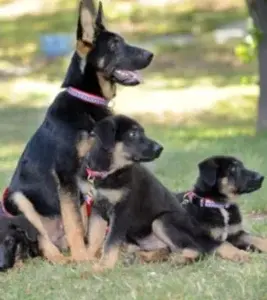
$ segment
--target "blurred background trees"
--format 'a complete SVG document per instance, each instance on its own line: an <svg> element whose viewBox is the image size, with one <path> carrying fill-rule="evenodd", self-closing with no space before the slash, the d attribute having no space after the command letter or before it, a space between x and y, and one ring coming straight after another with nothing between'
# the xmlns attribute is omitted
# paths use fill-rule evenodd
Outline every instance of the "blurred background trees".
<svg viewBox="0 0 267 300"><path fill-rule="evenodd" d="M251 17L253 21L253 26L251 32L252 43L253 45L252 47L256 49L256 53L258 61L259 79L259 85L260 89L259 94L258 113L257 118L257 130L267 129L267 0L246 0L249 12Z"/></svg>

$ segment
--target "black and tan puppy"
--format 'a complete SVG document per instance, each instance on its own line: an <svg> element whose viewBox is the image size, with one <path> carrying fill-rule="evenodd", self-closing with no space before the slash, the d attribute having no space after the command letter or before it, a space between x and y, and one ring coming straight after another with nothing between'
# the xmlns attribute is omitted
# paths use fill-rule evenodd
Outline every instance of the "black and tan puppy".
<svg viewBox="0 0 267 300"><path fill-rule="evenodd" d="M181 249L185 255L194 255L202 250L194 241L195 229L185 211L178 202L174 194L165 187L140 163L155 160L160 154L163 148L159 144L145 136L144 130L136 121L124 116L116 116L107 118L97 123L93 131L95 139L88 156L89 176L94 179L94 186L96 191L94 208L92 213L93 223L90 217L89 236L89 250L92 246L95 252L99 245L95 246L99 242L101 217L108 219L110 225L108 234L104 244L103 252L99 264L95 266L96 271L108 268L113 268L118 257L119 248L123 242L132 242L136 244L153 233L161 238L162 242L171 241L170 248L174 251ZM102 233L105 229L104 225Z"/></svg>
<svg viewBox="0 0 267 300"><path fill-rule="evenodd" d="M260 174L254 171L247 169L241 161L231 156L215 156L206 159L199 164L199 176L193 190L189 192L177 194L178 198L189 214L196 222L197 226L202 228L206 232L208 237L198 240L202 245L202 247L209 251L214 250L224 258L234 260L244 260L248 259L248 253L241 250L256 249L263 252L267 252L267 239L253 236L246 232L243 227L242 221L242 217L237 200L240 195L253 192L261 188L264 177Z"/></svg>
<svg viewBox="0 0 267 300"><path fill-rule="evenodd" d="M40 255L37 236L38 232L24 216L17 216L13 218L2 216L0 218L0 271L2 272L7 270L13 267L15 263L30 258Z"/></svg>
<svg viewBox="0 0 267 300"><path fill-rule="evenodd" d="M108 107L108 102L116 95L116 83L126 86L132 86L140 83L140 77L135 71L147 67L150 63L153 56L150 52L127 44L123 38L117 34L107 30L103 23L103 12L101 2L95 19L88 10L91 1L82 0L80 4L77 31L77 41L76 50L73 56L65 79L62 86L66 89L58 94L54 101L47 111L44 121L28 143L20 159L10 184L4 201L7 211L13 215L24 214L29 221L33 224L40 234L40 243L44 256L49 260L55 262L66 262L65 258L53 244L41 220L41 216L50 217L62 215L66 235L73 259L77 261L88 259L87 251L84 241L84 232L79 211L80 204L79 197L80 188L85 186L77 175L83 154L87 151L82 147L76 145L80 143L79 134L81 130L90 133L95 123L112 113Z"/></svg>
<svg viewBox="0 0 267 300"><path fill-rule="evenodd" d="M40 234L32 224L28 220L25 216L21 215L13 217L6 215L5 211L1 211L1 202L0 204L0 271L5 271L11 268L16 264L22 262L26 259L38 256L43 256L42 249L42 245L40 242ZM62 251L68 250L68 246L65 234L61 217L47 218L49 217L42 217L42 222L49 237L53 244Z"/></svg>

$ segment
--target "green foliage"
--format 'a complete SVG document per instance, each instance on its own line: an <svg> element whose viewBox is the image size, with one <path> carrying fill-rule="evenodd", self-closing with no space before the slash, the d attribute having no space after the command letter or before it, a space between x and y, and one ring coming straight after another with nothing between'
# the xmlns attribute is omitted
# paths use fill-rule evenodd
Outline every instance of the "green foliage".
<svg viewBox="0 0 267 300"><path fill-rule="evenodd" d="M263 33L262 33L260 29L256 27L252 19L250 17L249 20L249 28L247 36L244 39L235 49L235 52L237 56L242 62L247 63L248 63L255 59L257 53L257 49Z"/></svg>

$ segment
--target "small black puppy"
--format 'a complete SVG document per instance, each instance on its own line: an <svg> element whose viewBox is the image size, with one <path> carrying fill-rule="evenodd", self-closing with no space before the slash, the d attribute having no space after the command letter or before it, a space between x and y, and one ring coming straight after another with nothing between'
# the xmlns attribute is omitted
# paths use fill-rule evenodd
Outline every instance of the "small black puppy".
<svg viewBox="0 0 267 300"><path fill-rule="evenodd" d="M188 217L185 210L179 204L174 195L165 187L140 163L151 161L159 157L164 147L145 136L143 128L135 121L127 117L119 115L114 117L109 117L97 123L94 129L95 141L90 150L87 162L89 167L89 176L94 179L95 197L94 209L96 213L109 221L109 231L104 244L102 257L99 264L95 265L95 269L100 271L109 268L113 268L118 257L119 248L123 242L142 240L153 232L166 242L172 240L171 250L189 248L197 251L199 247L192 238L195 228ZM97 220L96 225L89 226L89 248L94 247L99 235L100 217L96 218L94 212L93 219ZM107 198L109 205L104 205Z"/></svg>
<svg viewBox="0 0 267 300"><path fill-rule="evenodd" d="M267 252L267 239L252 236L243 230L242 217L238 204L236 200L240 195L253 192L261 188L264 177L260 174L246 168L240 160L230 156L213 156L199 163L199 176L192 191L185 193L178 193L177 197L182 205L183 205L198 227L203 228L204 233L203 236L198 237L198 241L206 251L216 250L223 258L242 261L248 259L248 253L241 250L256 249L260 251Z"/></svg>
<svg viewBox="0 0 267 300"><path fill-rule="evenodd" d="M44 256L49 260L55 262L66 262L66 258L62 255L49 238L48 234L41 221L41 217L55 217L62 216L68 243L70 247L73 260L78 261L87 260L87 250L84 241L84 231L81 216L79 209L81 204L79 198L81 179L77 175L83 155L77 149L77 136L83 131L90 133L93 128L94 123L112 114L107 102L116 96L116 84L127 86L133 86L140 83L140 77L136 71L147 67L152 60L153 54L147 50L130 45L119 35L108 30L103 23L103 10L100 2L96 17L91 14L89 9L91 0L81 0L79 9L76 50L73 56L67 73L62 86L64 90L58 94L49 108L44 120L27 144L21 156L10 183L5 199L6 210L13 215L24 214L27 218L39 232L41 237L40 242L42 246Z"/></svg>
<svg viewBox="0 0 267 300"><path fill-rule="evenodd" d="M2 272L13 267L16 262L20 261L40 255L37 236L38 236L38 232L24 216L19 216L11 218L9 217L1 216L0 219L0 271Z"/></svg>

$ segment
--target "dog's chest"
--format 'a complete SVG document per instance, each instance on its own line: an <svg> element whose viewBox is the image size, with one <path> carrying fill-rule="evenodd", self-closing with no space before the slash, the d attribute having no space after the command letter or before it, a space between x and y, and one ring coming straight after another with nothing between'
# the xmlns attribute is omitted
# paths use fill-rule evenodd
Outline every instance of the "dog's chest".
<svg viewBox="0 0 267 300"><path fill-rule="evenodd" d="M102 198L103 197L107 199L110 203L114 205L120 202L124 197L127 191L123 188L116 189L108 188L98 188L97 191L97 197L98 197Z"/></svg>
<svg viewBox="0 0 267 300"><path fill-rule="evenodd" d="M209 232L213 239L217 241L222 241L220 242L226 241L229 236L234 235L241 231L242 229L242 224L240 215L239 210L236 206L233 205L228 208L217 208L216 214L217 224L215 224L215 222L210 224Z"/></svg>

